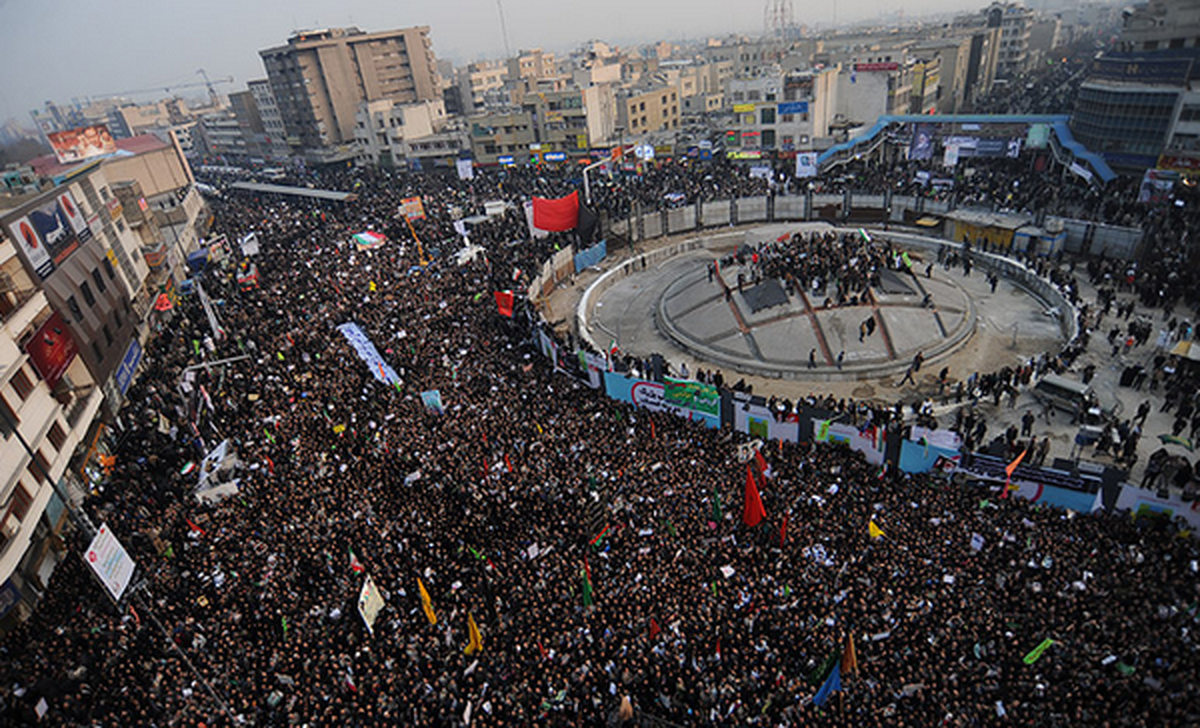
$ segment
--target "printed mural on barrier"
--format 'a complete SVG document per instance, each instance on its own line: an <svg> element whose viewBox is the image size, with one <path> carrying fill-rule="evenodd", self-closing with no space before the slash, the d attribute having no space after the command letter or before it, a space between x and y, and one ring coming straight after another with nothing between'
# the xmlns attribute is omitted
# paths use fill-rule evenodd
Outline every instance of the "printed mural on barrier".
<svg viewBox="0 0 1200 728"><path fill-rule="evenodd" d="M874 465L883 465L886 446L886 427L869 424L861 429L852 425L813 418L812 422L814 442L825 443L839 443L847 445L852 449L863 453L867 461Z"/></svg>
<svg viewBox="0 0 1200 728"><path fill-rule="evenodd" d="M608 395L612 398L654 411L663 411L670 412L678 416L699 421L711 428L720 428L720 416L690 409L668 401L665 395L665 385L661 383L628 377L614 372L605 372L605 385Z"/></svg>

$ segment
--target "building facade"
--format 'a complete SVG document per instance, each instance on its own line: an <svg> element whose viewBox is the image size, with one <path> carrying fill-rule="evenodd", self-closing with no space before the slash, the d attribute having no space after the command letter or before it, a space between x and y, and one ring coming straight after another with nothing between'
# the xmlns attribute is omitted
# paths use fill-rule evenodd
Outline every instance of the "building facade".
<svg viewBox="0 0 1200 728"><path fill-rule="evenodd" d="M442 100L442 83L427 26L369 33L354 28L337 28L295 33L285 45L259 51L291 146L318 156L336 147L353 144L358 108L363 101L385 99L399 104Z"/></svg>
<svg viewBox="0 0 1200 728"><path fill-rule="evenodd" d="M1200 72L1200 5L1192 0L1156 0L1125 14L1122 30L1114 50L1092 60L1087 78L1081 85L1070 123L1075 137L1093 151L1099 152L1115 170L1136 174L1168 157L1166 166L1185 169L1200 164Z"/></svg>

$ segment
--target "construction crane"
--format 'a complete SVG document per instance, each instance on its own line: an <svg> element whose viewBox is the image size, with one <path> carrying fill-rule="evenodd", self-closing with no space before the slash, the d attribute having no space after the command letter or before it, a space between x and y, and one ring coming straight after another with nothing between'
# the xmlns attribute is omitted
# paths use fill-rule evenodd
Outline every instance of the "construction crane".
<svg viewBox="0 0 1200 728"><path fill-rule="evenodd" d="M135 96L144 94L160 92L169 95L176 91L199 87L206 87L209 93L210 101L215 106L218 99L215 89L215 85L234 83L234 77L228 76L216 79L210 79L204 69L199 69L196 74L203 76L203 81L190 82L138 89L126 90L96 95L94 96L98 98L125 96Z"/></svg>
<svg viewBox="0 0 1200 728"><path fill-rule="evenodd" d="M203 78L209 94L210 105L216 108L219 104L219 98L207 73L204 68L201 68L196 72L201 75ZM232 76L228 79L232 82Z"/></svg>

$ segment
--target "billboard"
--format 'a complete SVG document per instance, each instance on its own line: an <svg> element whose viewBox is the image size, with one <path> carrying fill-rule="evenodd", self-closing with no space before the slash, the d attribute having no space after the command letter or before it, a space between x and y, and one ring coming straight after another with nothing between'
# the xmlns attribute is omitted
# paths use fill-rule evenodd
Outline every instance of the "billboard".
<svg viewBox="0 0 1200 728"><path fill-rule="evenodd" d="M898 62L879 62L875 63L854 63L854 72L889 72L898 70L899 65Z"/></svg>
<svg viewBox="0 0 1200 728"><path fill-rule="evenodd" d="M35 368L51 389L57 385L78 353L77 345L61 315L55 312L35 333L25 348Z"/></svg>
<svg viewBox="0 0 1200 728"><path fill-rule="evenodd" d="M1121 82L1135 82L1143 84L1158 84L1180 86L1186 85L1191 70L1192 60L1186 58L1157 60L1144 58L1101 57L1092 60L1087 81L1099 80Z"/></svg>
<svg viewBox="0 0 1200 728"><path fill-rule="evenodd" d="M79 128L47 134L47 138L59 162L63 164L71 164L102 156L113 154L118 150L114 140L106 126L103 123Z"/></svg>
<svg viewBox="0 0 1200 728"><path fill-rule="evenodd" d="M780 103L777 108L777 113L782 114L804 114L809 112L809 105L807 101L798 101L796 102L788 102Z"/></svg>
<svg viewBox="0 0 1200 728"><path fill-rule="evenodd" d="M92 237L92 233L70 191L63 189L9 223L10 235L31 268L43 281L84 242Z"/></svg>
<svg viewBox="0 0 1200 728"><path fill-rule="evenodd" d="M119 602L132 579L135 569L135 563L106 524L102 524L85 553L85 561L100 580L114 601Z"/></svg>

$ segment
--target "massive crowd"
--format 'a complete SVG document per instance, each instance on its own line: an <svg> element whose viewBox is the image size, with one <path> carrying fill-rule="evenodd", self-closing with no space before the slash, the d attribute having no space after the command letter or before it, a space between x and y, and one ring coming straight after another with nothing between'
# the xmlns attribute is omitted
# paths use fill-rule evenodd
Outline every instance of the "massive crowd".
<svg viewBox="0 0 1200 728"><path fill-rule="evenodd" d="M571 175L511 169L460 183L431 176L324 172L320 185L358 192L357 201L332 207L229 192L214 202L217 230L233 239L257 229L263 242L259 289L241 290L223 267L204 274L228 336L213 340L194 296L158 324L114 439L115 471L84 504L92 522L109 524L137 561L145 586L119 611L109 604L78 558L60 566L36 615L4 639L0 715L9 723L33 722L38 701L46 699L48 725L603 725L633 714L681 725L979 725L1005 721L1043 725L1195 725L1198 592L1196 544L1168 521L1064 513L937 477L882 473L850 450L771 442L762 452L771 472L760 488L767 519L752 529L740 519L746 466L738 459L742 436L616 403L552 369L538 354L523 319L499 316L491 292L525 285L565 236L529 241L516 208L469 231L485 254L458 265L454 218L482 213L485 201L561 194ZM1131 273L1109 259L1089 262L1088 275L1156 306L1195 305L1195 279L1181 269L1191 218L1169 209L1152 213L1155 257ZM702 199L764 189L765 183L729 166L673 163L597 186L597 207L618 216L635 200L657 206L671 192ZM196 502L194 462L227 439L243 462L239 494L211 505ZM838 249L798 239L778 261L804 280L838 274L854 292L853 241ZM333 327L359 323L403 381L397 388L381 385ZM841 656L852 634L859 664L837 698L819 707L812 703L830 655ZM1062 363L1057 352L1025 366L975 376L968 391L1002 392ZM357 614L362 569L373 578L388 602L371 635ZM422 195L428 218L415 224L423 252L395 213L401 199ZM393 242L377 250L357 250L348 237L364 228L385 232ZM183 368L242 354L247 360L208 371L178 387ZM469 614L482 631L482 652L466 655ZM856 416L887 417L864 403L829 403ZM438 389L445 412L430 411L420 394ZM424 614L417 579L427 586L436 626ZM955 423L975 440L981 419ZM1069 287L1070 273L1044 264Z"/></svg>

